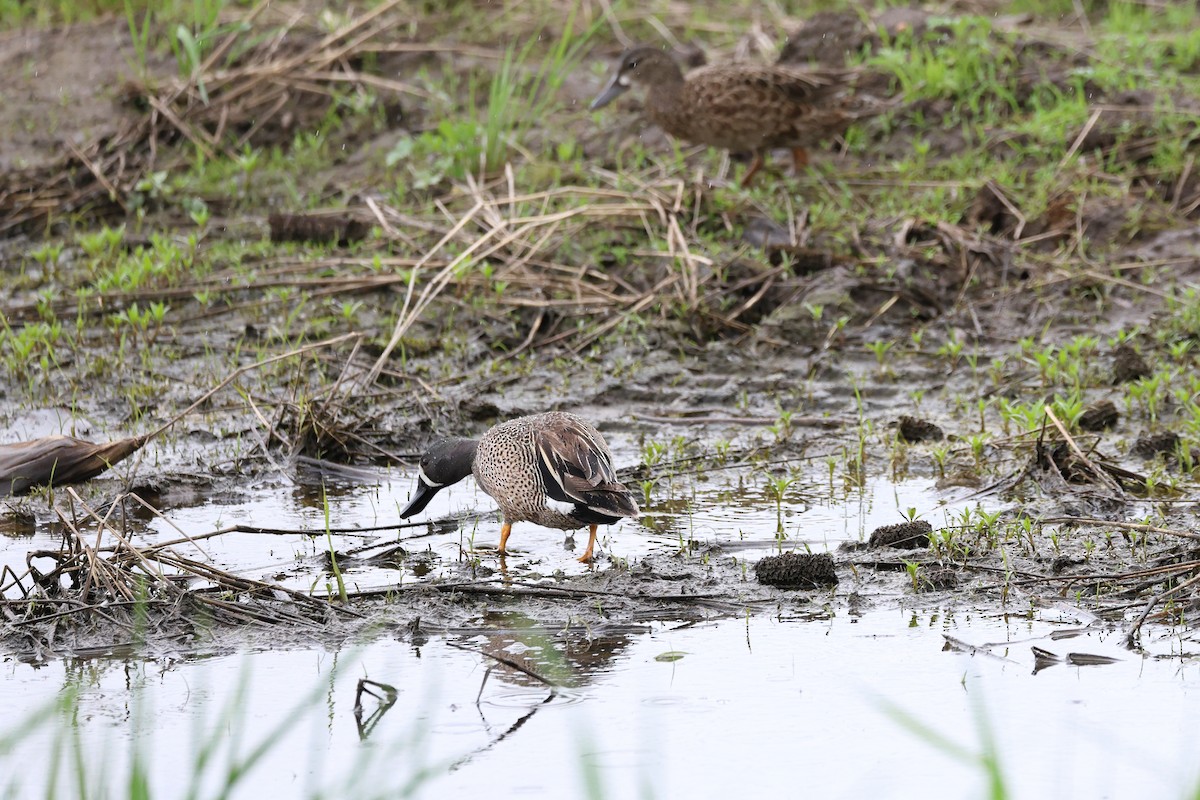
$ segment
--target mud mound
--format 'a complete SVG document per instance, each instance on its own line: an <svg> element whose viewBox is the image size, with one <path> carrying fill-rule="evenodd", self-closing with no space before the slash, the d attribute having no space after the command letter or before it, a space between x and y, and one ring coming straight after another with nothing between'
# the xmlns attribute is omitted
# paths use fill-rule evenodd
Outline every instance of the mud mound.
<svg viewBox="0 0 1200 800"><path fill-rule="evenodd" d="M882 526L874 530L871 535L868 543L870 548L893 547L904 549L920 549L928 546L933 528L929 522L922 520L908 522Z"/></svg>
<svg viewBox="0 0 1200 800"><path fill-rule="evenodd" d="M1110 400L1103 400L1090 405L1079 418L1079 425L1084 431L1097 432L1114 426L1119 419L1120 415L1114 403Z"/></svg>
<svg viewBox="0 0 1200 800"><path fill-rule="evenodd" d="M906 441L913 443L925 441L942 441L946 436L940 427L928 421L907 415L899 417L898 426L899 434Z"/></svg>
<svg viewBox="0 0 1200 800"><path fill-rule="evenodd" d="M755 574L761 584L793 589L811 589L836 585L838 581L832 557L829 553L817 554L804 554L788 552L777 556L769 556L760 560L755 566Z"/></svg>

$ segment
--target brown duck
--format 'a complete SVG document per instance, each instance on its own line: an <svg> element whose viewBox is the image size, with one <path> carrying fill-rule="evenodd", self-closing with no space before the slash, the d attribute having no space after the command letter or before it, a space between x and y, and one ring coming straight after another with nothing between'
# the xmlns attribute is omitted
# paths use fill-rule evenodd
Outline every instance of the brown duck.
<svg viewBox="0 0 1200 800"><path fill-rule="evenodd" d="M635 85L645 87L645 116L670 135L691 142L736 151L752 151L753 160L740 184L746 187L763 164L763 151L775 148L790 148L797 172L807 164L807 148L843 132L852 121L866 114L849 108L849 80L855 73L835 70L807 71L787 66L740 63L718 64L699 68L684 76L675 60L664 51L651 47L639 47L624 51L607 86L589 106L594 110L606 105Z"/></svg>
<svg viewBox="0 0 1200 800"><path fill-rule="evenodd" d="M640 512L632 493L617 480L608 446L600 432L577 416L561 411L520 417L492 427L479 440L460 438L444 439L430 446L420 461L418 484L408 506L399 513L405 519L422 511L438 491L473 474L478 485L496 501L503 515L498 553L504 554L514 522L529 521L545 527L567 530L589 527L589 542L580 562L591 561L599 524L614 524L623 518L637 518Z"/></svg>

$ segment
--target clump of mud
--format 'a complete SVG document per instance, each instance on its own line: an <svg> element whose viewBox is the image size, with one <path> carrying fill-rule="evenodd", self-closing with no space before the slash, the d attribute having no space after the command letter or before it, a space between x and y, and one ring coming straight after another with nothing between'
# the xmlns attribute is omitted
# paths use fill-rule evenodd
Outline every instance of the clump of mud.
<svg viewBox="0 0 1200 800"><path fill-rule="evenodd" d="M296 242L332 243L342 247L366 239L371 231L371 226L367 221L344 214L292 213L275 212L269 215L268 220L270 238L273 243Z"/></svg>
<svg viewBox="0 0 1200 800"><path fill-rule="evenodd" d="M1084 430L1091 432L1097 432L1114 426L1118 420L1120 415L1114 403L1110 400L1102 400L1091 405L1082 413L1079 419L1079 426Z"/></svg>
<svg viewBox="0 0 1200 800"><path fill-rule="evenodd" d="M836 585L838 581L832 557L829 553L815 554L805 554L789 552L776 556L769 556L762 559L755 565L755 572L759 583L783 588L810 589Z"/></svg>
<svg viewBox="0 0 1200 800"><path fill-rule="evenodd" d="M1132 454L1145 459L1150 459L1160 454L1170 454L1174 452L1179 442L1179 435L1171 430L1155 433L1143 433L1136 441L1132 448Z"/></svg>
<svg viewBox="0 0 1200 800"><path fill-rule="evenodd" d="M1131 346L1127 344L1122 344L1113 349L1113 379L1116 384L1125 383L1147 377L1152 374L1151 368L1144 358Z"/></svg>
<svg viewBox="0 0 1200 800"><path fill-rule="evenodd" d="M935 424L909 415L904 415L899 418L898 424L899 434L906 442L915 443L925 441L942 441L945 437L943 430Z"/></svg>
<svg viewBox="0 0 1200 800"><path fill-rule="evenodd" d="M904 549L920 549L928 546L933 525L923 519L908 522L882 526L874 530L870 536L868 544L870 548L887 547L894 547Z"/></svg>

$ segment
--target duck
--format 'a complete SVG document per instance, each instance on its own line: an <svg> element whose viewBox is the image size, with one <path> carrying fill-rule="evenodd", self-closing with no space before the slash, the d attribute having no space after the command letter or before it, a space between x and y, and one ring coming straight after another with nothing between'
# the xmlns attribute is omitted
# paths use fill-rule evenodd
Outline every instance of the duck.
<svg viewBox="0 0 1200 800"><path fill-rule="evenodd" d="M490 428L479 439L447 438L433 443L420 458L417 485L408 505L399 513L405 520L423 511L437 492L472 475L481 489L495 500L503 515L498 552L504 556L514 522L530 522L548 528L566 530L589 528L589 542L579 562L591 562L599 525L612 525L625 518L637 518L640 510L632 493L617 480L608 444L597 429L578 416L565 412L548 412L515 418Z"/></svg>
<svg viewBox="0 0 1200 800"><path fill-rule="evenodd" d="M590 111L602 108L636 85L645 90L645 113L650 121L675 138L732 151L750 151L754 158L740 183L746 188L763 165L763 152L775 148L790 148L797 173L809 163L807 149L843 132L854 120L874 111L852 108L849 85L856 73L851 70L803 70L779 64L724 63L700 67L684 76L674 57L656 47L640 46L624 51L602 92L591 102Z"/></svg>

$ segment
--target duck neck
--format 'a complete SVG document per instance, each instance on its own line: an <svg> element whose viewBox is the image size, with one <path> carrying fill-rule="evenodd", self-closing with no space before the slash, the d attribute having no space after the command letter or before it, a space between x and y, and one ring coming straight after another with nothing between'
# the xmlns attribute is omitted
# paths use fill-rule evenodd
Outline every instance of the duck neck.
<svg viewBox="0 0 1200 800"><path fill-rule="evenodd" d="M685 82L677 67L672 64L672 69L663 71L655 82L650 85L646 94L645 112L651 121L670 132L673 127L671 123L687 113L687 104L681 101Z"/></svg>

